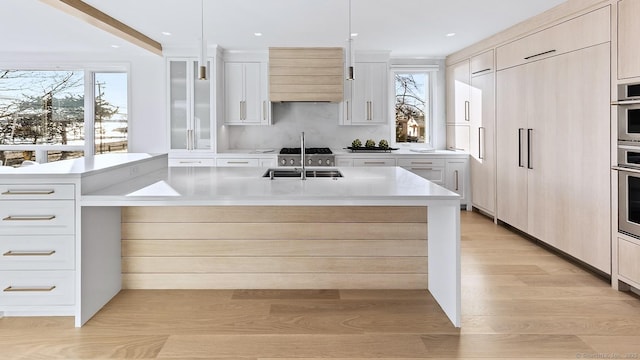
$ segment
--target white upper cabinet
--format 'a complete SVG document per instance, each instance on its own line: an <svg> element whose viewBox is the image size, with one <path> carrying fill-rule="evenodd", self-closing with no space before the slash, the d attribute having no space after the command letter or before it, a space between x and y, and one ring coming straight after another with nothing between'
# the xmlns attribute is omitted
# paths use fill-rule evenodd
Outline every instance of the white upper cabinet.
<svg viewBox="0 0 640 360"><path fill-rule="evenodd" d="M267 68L265 63L255 62L225 62L224 67L224 90L225 124L252 125L269 125L270 121L270 106L267 96Z"/></svg>
<svg viewBox="0 0 640 360"><path fill-rule="evenodd" d="M171 150L211 150L213 146L213 128L213 85L211 72L206 80L198 80L198 61L190 58L169 58L167 63L168 73L168 86ZM209 59L207 69L212 69L213 59Z"/></svg>
<svg viewBox="0 0 640 360"><path fill-rule="evenodd" d="M463 124L468 125L470 120L470 62L468 59L450 66L446 68L446 97L447 123L454 124Z"/></svg>
<svg viewBox="0 0 640 360"><path fill-rule="evenodd" d="M388 123L387 114L387 108L388 66L388 62L357 62L355 65L355 80L351 81L345 81L345 90L344 113L341 124L344 125L379 125Z"/></svg>

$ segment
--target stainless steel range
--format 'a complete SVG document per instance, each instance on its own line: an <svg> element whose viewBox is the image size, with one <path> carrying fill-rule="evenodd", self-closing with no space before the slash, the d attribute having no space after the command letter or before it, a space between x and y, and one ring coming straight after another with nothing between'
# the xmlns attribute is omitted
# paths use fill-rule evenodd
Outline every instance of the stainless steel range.
<svg viewBox="0 0 640 360"><path fill-rule="evenodd" d="M305 166L335 166L335 156L329 148L305 148ZM278 156L278 166L302 166L301 159L301 148L282 148Z"/></svg>

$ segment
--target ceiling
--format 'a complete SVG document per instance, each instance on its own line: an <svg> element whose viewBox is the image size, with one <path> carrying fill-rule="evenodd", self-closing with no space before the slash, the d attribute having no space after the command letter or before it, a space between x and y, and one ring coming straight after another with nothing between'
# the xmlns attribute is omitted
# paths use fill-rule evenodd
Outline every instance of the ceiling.
<svg viewBox="0 0 640 360"><path fill-rule="evenodd" d="M390 50L393 57L443 57L559 4L565 0L352 0L352 32L359 34L354 40L354 50ZM210 46L217 44L226 49L265 49L271 46L345 46L348 33L348 0L204 0L204 28L205 38ZM0 51L21 52L132 52L145 51L37 0L0 0L4 15L0 25ZM84 0L93 6L161 43L165 49L178 48L198 48L201 30L201 0ZM263 33L261 37L254 36L257 31ZM161 33L170 32L170 37ZM450 32L456 36L447 37Z"/></svg>

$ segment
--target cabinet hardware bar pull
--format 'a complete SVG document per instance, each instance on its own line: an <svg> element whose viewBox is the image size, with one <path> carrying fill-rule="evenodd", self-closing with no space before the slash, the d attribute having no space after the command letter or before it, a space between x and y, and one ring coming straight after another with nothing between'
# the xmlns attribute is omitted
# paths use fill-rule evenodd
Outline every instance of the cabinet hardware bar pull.
<svg viewBox="0 0 640 360"><path fill-rule="evenodd" d="M349 120L350 120L349 104L349 101L346 101L346 119Z"/></svg>
<svg viewBox="0 0 640 360"><path fill-rule="evenodd" d="M527 60L540 56L556 52L556 50L554 49L547 51L536 54L529 56L528 56L523 59Z"/></svg>
<svg viewBox="0 0 640 360"><path fill-rule="evenodd" d="M201 163L201 161L179 161L180 164L197 164Z"/></svg>
<svg viewBox="0 0 640 360"><path fill-rule="evenodd" d="M369 120L373 120L373 105L372 101L369 101L369 109L370 107L369 116Z"/></svg>
<svg viewBox="0 0 640 360"><path fill-rule="evenodd" d="M459 176L458 170L454 170L455 184L455 191L458 191L459 189Z"/></svg>
<svg viewBox="0 0 640 360"><path fill-rule="evenodd" d="M484 72L492 70L490 69L492 68L487 68L485 69L473 72L472 71L472 75L478 74Z"/></svg>
<svg viewBox="0 0 640 360"><path fill-rule="evenodd" d="M377 162L373 161L375 162L364 162L365 165L384 165L385 163L386 162L380 161L381 162Z"/></svg>
<svg viewBox="0 0 640 360"><path fill-rule="evenodd" d="M411 164L426 165L430 165L434 163L432 162L424 162L416 161L412 161Z"/></svg>
<svg viewBox="0 0 640 360"><path fill-rule="evenodd" d="M48 195L53 194L56 192L53 190L13 190L9 189L1 194L2 195Z"/></svg>
<svg viewBox="0 0 640 360"><path fill-rule="evenodd" d="M478 130L478 159L482 160L481 147L481 127L479 127Z"/></svg>
<svg viewBox="0 0 640 360"><path fill-rule="evenodd" d="M485 150L486 144L486 128L484 127L479 127L479 159L483 160L485 158L486 148Z"/></svg>
<svg viewBox="0 0 640 360"><path fill-rule="evenodd" d="M532 133L533 129L529 128L528 130L527 128L527 148L528 146L527 153L527 168L529 169L533 169L532 164L532 158L531 154L532 150Z"/></svg>
<svg viewBox="0 0 640 360"><path fill-rule="evenodd" d="M469 101L465 101L465 121L470 121L470 103Z"/></svg>
<svg viewBox="0 0 640 360"><path fill-rule="evenodd" d="M432 168L420 168L412 167L411 170L420 171L431 171L434 169Z"/></svg>
<svg viewBox="0 0 640 360"><path fill-rule="evenodd" d="M3 256L50 256L56 253L56 251L55 250L43 251L15 251L11 250L4 253Z"/></svg>
<svg viewBox="0 0 640 360"><path fill-rule="evenodd" d="M23 287L19 287L9 286L2 291L6 292L49 292L55 289L56 288L55 284L50 286L45 286Z"/></svg>
<svg viewBox="0 0 640 360"><path fill-rule="evenodd" d="M55 219L55 215L33 216L24 216L20 215L16 216L11 216L11 215L1 219L4 221L36 221L47 220L51 220Z"/></svg>
<svg viewBox="0 0 640 360"><path fill-rule="evenodd" d="M247 161L229 161L226 163L231 164L249 164L249 162Z"/></svg>
<svg viewBox="0 0 640 360"><path fill-rule="evenodd" d="M611 102L611 105L629 105L640 104L640 100L619 100L621 101L617 101Z"/></svg>
<svg viewBox="0 0 640 360"><path fill-rule="evenodd" d="M523 167L522 158L522 131L524 131L524 129L523 128L519 128L518 131L518 167Z"/></svg>
<svg viewBox="0 0 640 360"><path fill-rule="evenodd" d="M266 112L267 114L266 105L266 101L263 101L263 107L262 105L263 115L263 120L266 121Z"/></svg>

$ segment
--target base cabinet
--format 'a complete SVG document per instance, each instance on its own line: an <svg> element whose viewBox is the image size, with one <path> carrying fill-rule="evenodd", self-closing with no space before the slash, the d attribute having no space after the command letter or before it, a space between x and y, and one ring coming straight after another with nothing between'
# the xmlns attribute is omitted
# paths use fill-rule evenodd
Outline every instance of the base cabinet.
<svg viewBox="0 0 640 360"><path fill-rule="evenodd" d="M640 259L640 241L620 238L618 238L618 266L617 271L620 279L639 289L640 289L640 262L637 261Z"/></svg>
<svg viewBox="0 0 640 360"><path fill-rule="evenodd" d="M52 308L75 305L75 186L71 184L37 184L7 183L0 186L0 312L12 313L16 311L50 313Z"/></svg>

